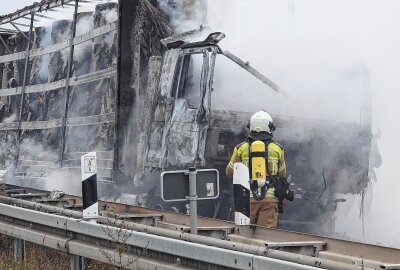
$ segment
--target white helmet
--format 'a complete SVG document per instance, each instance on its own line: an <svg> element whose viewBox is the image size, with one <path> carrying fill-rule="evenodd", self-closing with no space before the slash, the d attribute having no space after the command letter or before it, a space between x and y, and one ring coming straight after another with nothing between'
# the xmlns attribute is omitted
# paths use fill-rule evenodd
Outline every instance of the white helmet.
<svg viewBox="0 0 400 270"><path fill-rule="evenodd" d="M275 126L274 126L272 117L264 110L257 112L250 118L250 131L261 132L266 132L270 134L275 130Z"/></svg>

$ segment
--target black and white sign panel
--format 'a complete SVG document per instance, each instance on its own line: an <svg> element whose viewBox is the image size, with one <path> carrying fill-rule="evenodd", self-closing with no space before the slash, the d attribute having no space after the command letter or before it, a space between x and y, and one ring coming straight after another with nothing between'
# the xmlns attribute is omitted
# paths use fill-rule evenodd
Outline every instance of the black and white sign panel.
<svg viewBox="0 0 400 270"><path fill-rule="evenodd" d="M171 202L172 201L183 201L188 200L189 192L189 171L166 171L161 174L161 198L165 201ZM219 197L219 172L215 169L200 169L196 171L196 192L199 200L215 199Z"/></svg>

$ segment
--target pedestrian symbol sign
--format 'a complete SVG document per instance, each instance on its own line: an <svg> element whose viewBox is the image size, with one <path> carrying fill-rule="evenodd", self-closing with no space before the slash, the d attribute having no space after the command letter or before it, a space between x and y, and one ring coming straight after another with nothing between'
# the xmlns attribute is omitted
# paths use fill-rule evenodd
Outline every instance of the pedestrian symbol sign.
<svg viewBox="0 0 400 270"><path fill-rule="evenodd" d="M96 173L96 164L95 157L93 156L85 156L84 159L84 172L87 173Z"/></svg>

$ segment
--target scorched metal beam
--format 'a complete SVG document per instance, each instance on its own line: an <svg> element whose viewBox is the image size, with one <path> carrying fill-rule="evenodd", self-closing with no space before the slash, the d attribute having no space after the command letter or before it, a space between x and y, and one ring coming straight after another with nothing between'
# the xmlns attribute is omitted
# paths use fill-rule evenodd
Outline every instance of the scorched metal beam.
<svg viewBox="0 0 400 270"><path fill-rule="evenodd" d="M53 8L61 6L73 1L74 0L46 0L48 1L43 1L39 3L35 3L34 5L29 6L10 14L2 16L0 16L0 25L4 24L9 23L15 20L23 17L29 15L40 12L49 10Z"/></svg>

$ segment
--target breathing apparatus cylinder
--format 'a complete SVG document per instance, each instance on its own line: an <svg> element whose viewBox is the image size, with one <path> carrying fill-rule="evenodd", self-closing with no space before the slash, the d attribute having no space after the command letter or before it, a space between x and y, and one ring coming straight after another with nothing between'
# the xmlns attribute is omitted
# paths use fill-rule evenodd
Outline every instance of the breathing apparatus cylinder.
<svg viewBox="0 0 400 270"><path fill-rule="evenodd" d="M251 171L252 173L251 178L253 181L257 181L259 187L260 187L264 186L266 179L266 160L264 156L258 155L253 155L256 153L265 153L265 144L261 141L254 141L251 145L252 158L251 162L252 166Z"/></svg>
<svg viewBox="0 0 400 270"><path fill-rule="evenodd" d="M251 181L250 185L253 196L256 200L260 200L264 199L266 192L267 168L267 155L265 143L261 141L253 141L250 146L250 151L251 177Z"/></svg>

